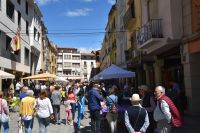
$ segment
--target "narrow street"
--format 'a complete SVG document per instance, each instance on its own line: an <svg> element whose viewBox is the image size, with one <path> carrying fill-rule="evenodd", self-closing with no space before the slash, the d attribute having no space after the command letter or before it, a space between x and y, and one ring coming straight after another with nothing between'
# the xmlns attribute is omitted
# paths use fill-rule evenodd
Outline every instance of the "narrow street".
<svg viewBox="0 0 200 133"><path fill-rule="evenodd" d="M67 125L66 127L65 122L65 109L63 105L61 105L61 117L62 123L59 125L50 124L49 132L52 133L74 133L75 131L73 126ZM11 112L10 119L10 131L8 132L13 133L18 133L18 123L17 121L19 120L18 113ZM81 132L88 132L86 131L90 132L90 130L87 130L91 128L88 128L89 124L88 114L86 112L85 117L82 121L82 124L84 127ZM34 122L32 133L38 133L39 131L39 126L37 118L36 119L35 117ZM75 124L77 122L76 118L75 120ZM74 116L77 117L77 116L78 115Z"/></svg>

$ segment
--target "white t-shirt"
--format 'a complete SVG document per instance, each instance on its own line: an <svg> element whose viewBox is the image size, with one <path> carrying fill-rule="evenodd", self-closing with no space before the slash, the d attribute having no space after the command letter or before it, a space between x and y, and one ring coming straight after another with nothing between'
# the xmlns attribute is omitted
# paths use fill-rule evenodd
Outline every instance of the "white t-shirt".
<svg viewBox="0 0 200 133"><path fill-rule="evenodd" d="M21 87L20 83L17 83L16 86L16 90L20 90L22 86Z"/></svg>
<svg viewBox="0 0 200 133"><path fill-rule="evenodd" d="M37 113L40 118L46 118L50 116L53 112L52 106L49 98L46 98L42 100L39 98L38 98L36 102L37 104L37 109L38 109Z"/></svg>
<svg viewBox="0 0 200 133"><path fill-rule="evenodd" d="M41 85L41 90L45 90L47 88L46 85Z"/></svg>

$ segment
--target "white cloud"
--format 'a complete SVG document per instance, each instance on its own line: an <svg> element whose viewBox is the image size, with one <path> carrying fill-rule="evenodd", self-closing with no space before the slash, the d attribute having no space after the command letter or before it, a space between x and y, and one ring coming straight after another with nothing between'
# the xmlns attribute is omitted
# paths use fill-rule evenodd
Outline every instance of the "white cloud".
<svg viewBox="0 0 200 133"><path fill-rule="evenodd" d="M83 2L93 2L95 0L83 0Z"/></svg>
<svg viewBox="0 0 200 133"><path fill-rule="evenodd" d="M88 8L85 8L81 9L77 9L65 12L65 15L69 17L75 17L84 16L88 16L89 14L92 10L93 9Z"/></svg>
<svg viewBox="0 0 200 133"><path fill-rule="evenodd" d="M45 5L52 2L56 2L60 0L36 0L36 3L40 5Z"/></svg>
<svg viewBox="0 0 200 133"><path fill-rule="evenodd" d="M99 50L101 48L94 48L90 47L88 48L78 48L78 50L82 53L91 53L93 51Z"/></svg>
<svg viewBox="0 0 200 133"><path fill-rule="evenodd" d="M115 0L107 0L109 4L113 4L111 5L115 4Z"/></svg>

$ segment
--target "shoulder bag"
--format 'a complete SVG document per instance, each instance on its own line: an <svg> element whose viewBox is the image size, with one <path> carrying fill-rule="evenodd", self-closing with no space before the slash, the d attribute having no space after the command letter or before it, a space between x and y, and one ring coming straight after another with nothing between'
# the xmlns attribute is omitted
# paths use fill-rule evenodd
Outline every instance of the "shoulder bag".
<svg viewBox="0 0 200 133"><path fill-rule="evenodd" d="M9 122L9 115L6 114L2 112L3 108L2 99L1 101L1 109L0 120L2 123Z"/></svg>

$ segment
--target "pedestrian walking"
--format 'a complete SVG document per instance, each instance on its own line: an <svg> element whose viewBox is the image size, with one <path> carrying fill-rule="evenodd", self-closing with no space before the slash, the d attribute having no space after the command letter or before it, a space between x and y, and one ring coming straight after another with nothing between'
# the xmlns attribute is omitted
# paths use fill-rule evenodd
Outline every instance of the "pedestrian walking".
<svg viewBox="0 0 200 133"><path fill-rule="evenodd" d="M35 98L33 97L34 93L32 90L27 90L26 95L26 97L21 100L19 113L21 117L22 121L23 120L25 128L25 133L31 133L32 131L34 118L34 114L35 110L36 102Z"/></svg>
<svg viewBox="0 0 200 133"><path fill-rule="evenodd" d="M4 129L4 133L8 133L9 131L9 108L6 100L4 99L3 98L3 92L0 92L0 127L1 129L1 125L2 125Z"/></svg>
<svg viewBox="0 0 200 133"><path fill-rule="evenodd" d="M157 105L154 111L154 119L157 123L157 127L158 133L170 133L171 131L171 124L176 127L178 127L182 126L182 121L181 116L178 110L175 105L169 97L165 96L165 88L162 86L157 86L154 93L157 99Z"/></svg>
<svg viewBox="0 0 200 133"><path fill-rule="evenodd" d="M72 126L73 124L72 114L71 110L70 99L69 101L68 96L66 96L66 98L64 102L64 103L66 110L66 125L68 125L68 124Z"/></svg>
<svg viewBox="0 0 200 133"><path fill-rule="evenodd" d="M117 121L118 113L116 109L118 100L118 98L115 94L115 89L116 91L117 87L118 86L114 85L110 88L109 89L109 95L106 100L106 104L108 108L107 111L108 109L107 115L106 113L106 118L109 124L111 129L111 133L116 133L117 129ZM114 113L114 107L116 111Z"/></svg>
<svg viewBox="0 0 200 133"><path fill-rule="evenodd" d="M73 121L75 117L76 105L76 95L75 95L72 87L69 87L68 92L68 98L70 101L71 109L72 115L72 119Z"/></svg>
<svg viewBox="0 0 200 133"><path fill-rule="evenodd" d="M128 108L125 112L125 124L127 129L129 133L145 133L149 125L149 121L148 114L145 108L141 107L140 102L141 100L138 94L133 94L130 100L131 100L132 104L132 106Z"/></svg>
<svg viewBox="0 0 200 133"><path fill-rule="evenodd" d="M137 88L139 89L139 93L140 95L142 100L141 101L142 108L143 106L147 111L149 118L150 124L146 132L149 133L153 133L155 129L155 122L153 118L153 112L156 106L155 99L151 94L147 85L141 85Z"/></svg>
<svg viewBox="0 0 200 133"><path fill-rule="evenodd" d="M60 106L62 97L60 91L59 93L60 86L56 86L55 89L51 95L51 97L53 109L55 121L56 124L60 124Z"/></svg>
<svg viewBox="0 0 200 133"><path fill-rule="evenodd" d="M78 119L77 117L78 121L77 124L78 122L78 129L82 128L81 123L82 118L83 120L85 109L85 102L84 89L82 88L80 88L80 90L78 94L79 99L78 102Z"/></svg>
<svg viewBox="0 0 200 133"><path fill-rule="evenodd" d="M18 96L21 90L22 86L20 83L20 81L17 81L17 82L15 86L15 96Z"/></svg>
<svg viewBox="0 0 200 133"><path fill-rule="evenodd" d="M91 133L100 133L100 114L101 106L100 102L103 101L103 97L101 96L99 90L100 92L100 85L98 84L94 84L92 89L90 91L89 89L88 96L88 107L90 111L91 123Z"/></svg>
<svg viewBox="0 0 200 133"><path fill-rule="evenodd" d="M50 119L54 118L53 117L53 110L50 100L47 96L47 92L44 90L42 90L39 95L39 99L38 97L36 101L37 107L37 113L39 125L39 133L49 133L49 131Z"/></svg>

